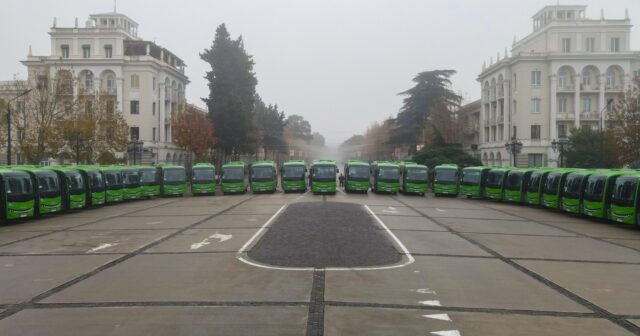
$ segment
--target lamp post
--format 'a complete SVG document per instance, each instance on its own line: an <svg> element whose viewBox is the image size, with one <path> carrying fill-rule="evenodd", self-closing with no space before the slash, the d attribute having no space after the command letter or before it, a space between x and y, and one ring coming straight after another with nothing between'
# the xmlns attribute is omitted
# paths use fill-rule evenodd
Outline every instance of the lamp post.
<svg viewBox="0 0 640 336"><path fill-rule="evenodd" d="M560 164L560 168L564 168L564 154L566 150L566 149L570 148L571 145L569 140L565 138L562 138L557 140L553 140L551 144L553 151L559 153Z"/></svg>
<svg viewBox="0 0 640 336"><path fill-rule="evenodd" d="M604 161L605 156L604 143L604 114L605 110L607 110L613 101L613 99L609 98L611 99L608 99L604 108L600 111L600 116L599 114L600 120L600 136L600 152L601 154L600 159Z"/></svg>
<svg viewBox="0 0 640 336"><path fill-rule="evenodd" d="M513 166L516 167L517 165L517 156L521 151L523 146L522 142L518 141L514 136L509 143L508 141L505 145L505 148L511 155L513 159Z"/></svg>
<svg viewBox="0 0 640 336"><path fill-rule="evenodd" d="M11 109L10 111L11 102L21 97L26 95L32 91L34 89L30 89L25 91L24 91L8 101L7 104L7 164L9 165L13 164L11 162Z"/></svg>

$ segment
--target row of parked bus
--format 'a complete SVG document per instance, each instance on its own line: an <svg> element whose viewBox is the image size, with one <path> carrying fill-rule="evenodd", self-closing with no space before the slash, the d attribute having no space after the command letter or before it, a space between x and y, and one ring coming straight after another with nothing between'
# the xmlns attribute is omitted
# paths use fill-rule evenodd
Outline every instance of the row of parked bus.
<svg viewBox="0 0 640 336"><path fill-rule="evenodd" d="M23 165L0 167L0 221L28 218L106 204L157 196L183 196L186 190L186 176L184 167L171 165L145 166L56 166L44 167Z"/></svg>
<svg viewBox="0 0 640 336"><path fill-rule="evenodd" d="M640 225L640 171L625 169L595 169L549 168L526 169L510 167L468 167L463 169L459 183L459 193L469 198L475 197L499 200L510 202L542 206L548 208L561 210L566 212L628 224Z"/></svg>

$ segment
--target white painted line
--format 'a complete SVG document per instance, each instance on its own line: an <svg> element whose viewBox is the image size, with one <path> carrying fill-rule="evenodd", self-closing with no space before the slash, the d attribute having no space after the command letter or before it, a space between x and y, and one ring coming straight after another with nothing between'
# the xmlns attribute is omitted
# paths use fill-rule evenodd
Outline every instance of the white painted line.
<svg viewBox="0 0 640 336"><path fill-rule="evenodd" d="M433 314L429 315L422 315L423 317L433 319L452 322L450 321L452 321L448 314Z"/></svg>
<svg viewBox="0 0 640 336"><path fill-rule="evenodd" d="M160 224L163 222L161 221L154 221L145 223L147 225L153 225Z"/></svg>
<svg viewBox="0 0 640 336"><path fill-rule="evenodd" d="M287 207L287 204L285 204L271 217L265 223L239 250L238 253L246 253L247 248L249 247L256 238L260 236L267 226L269 226L274 219Z"/></svg>
<svg viewBox="0 0 640 336"><path fill-rule="evenodd" d="M439 300L428 300L424 301L419 301L418 303L425 305L432 306L441 306L441 304Z"/></svg>
<svg viewBox="0 0 640 336"><path fill-rule="evenodd" d="M388 209L394 211L398 210L394 207L390 206L389 206Z"/></svg>
<svg viewBox="0 0 640 336"><path fill-rule="evenodd" d="M398 214L398 212L394 210L389 210L383 209L382 211L383 213L394 214Z"/></svg>
<svg viewBox="0 0 640 336"><path fill-rule="evenodd" d="M220 239L219 243L221 243L232 238L231 234L227 235L223 234L220 234L216 232L216 233L206 238L200 242L198 243L191 244L191 250L195 250L210 244L210 239Z"/></svg>
<svg viewBox="0 0 640 336"><path fill-rule="evenodd" d="M445 212L447 211L439 208L434 208L436 209L436 211L441 212Z"/></svg>
<svg viewBox="0 0 640 336"><path fill-rule="evenodd" d="M421 289L417 289L416 291L417 293L426 294L434 294L435 296L436 292L435 291L428 288L423 288Z"/></svg>
<svg viewBox="0 0 640 336"><path fill-rule="evenodd" d="M116 243L112 243L114 244L108 243L104 243L100 245L87 251L86 253L90 253L98 251L104 249L114 246L119 245Z"/></svg>
<svg viewBox="0 0 640 336"><path fill-rule="evenodd" d="M457 330L448 330L444 331L441 331L431 332L431 334L441 336L461 336L460 332Z"/></svg>
<svg viewBox="0 0 640 336"><path fill-rule="evenodd" d="M232 238L232 235L230 234L227 235L218 233L216 232L215 234L210 236L209 238L214 239L220 239L219 243L221 243Z"/></svg>

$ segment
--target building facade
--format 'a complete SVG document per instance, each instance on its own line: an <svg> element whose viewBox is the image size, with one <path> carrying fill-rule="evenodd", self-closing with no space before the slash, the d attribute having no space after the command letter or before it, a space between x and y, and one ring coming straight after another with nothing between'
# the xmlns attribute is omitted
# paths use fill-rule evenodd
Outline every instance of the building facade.
<svg viewBox="0 0 640 336"><path fill-rule="evenodd" d="M171 137L171 120L173 115L182 111L185 105L185 89L189 81L184 72L185 63L173 53L150 41L146 41L138 37L138 24L124 14L110 13L90 15L84 26L79 27L77 18L73 27L58 27L55 18L49 34L51 38L51 54L46 56L32 55L30 46L28 58L21 62L28 68L29 82L44 71L50 79L61 75L68 76L73 79L73 95L94 95L98 93L113 96L116 102L116 109L122 112L130 128L130 140L142 141L142 148L134 146L139 152L138 157L142 163L183 163L187 153L173 145Z"/></svg>
<svg viewBox="0 0 640 336"><path fill-rule="evenodd" d="M480 138L480 123L481 107L482 103L481 100L476 100L460 107L457 113L459 122L461 123L460 128L460 142L464 150L470 155L478 159L481 159L481 155L479 150Z"/></svg>
<svg viewBox="0 0 640 336"><path fill-rule="evenodd" d="M478 79L481 84L480 146L479 151L484 165L507 165L514 162L512 155L505 148L505 144L515 138L523 144L522 152L514 159L518 167L559 166L558 154L552 148L551 143L555 140L567 138L572 128L589 127L596 129L607 126L606 110L611 105L606 103L620 96L630 86L640 67L640 52L630 50L631 24L627 11L622 19L606 19L602 11L599 19L586 18L586 6L547 6L533 16L533 32L521 40L514 40L509 57L506 49L502 57L498 54L495 62L491 60L488 66L484 65Z"/></svg>

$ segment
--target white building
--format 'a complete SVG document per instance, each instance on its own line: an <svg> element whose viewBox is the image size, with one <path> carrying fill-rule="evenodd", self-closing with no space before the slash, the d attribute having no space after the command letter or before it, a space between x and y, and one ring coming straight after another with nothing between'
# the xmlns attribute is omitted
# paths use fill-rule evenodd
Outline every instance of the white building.
<svg viewBox="0 0 640 336"><path fill-rule="evenodd" d="M568 137L572 128L583 127L600 128L601 111L606 110L608 100L617 98L631 83L640 68L640 52L630 50L630 34L631 24L627 11L622 19L606 19L602 11L599 19L590 19L585 16L586 6L547 6L533 16L533 32L521 40L513 43L510 56L505 52L502 57L498 54L495 61L491 60L489 66L485 65L477 80L481 83L480 153L483 163L490 165L510 165L513 161L504 144L514 138L523 143L523 150L517 157L517 166L558 166L558 154L553 151L551 145L552 141ZM602 116L606 128L606 111Z"/></svg>
<svg viewBox="0 0 640 336"><path fill-rule="evenodd" d="M50 69L50 78L54 78L57 71L70 71L74 79L73 95L91 95L98 91L116 96L117 109L121 110L130 127L130 137L144 142L142 159L143 163L162 163L166 162L183 163L186 153L173 145L171 137L171 117L173 113L179 113L184 107L184 99L185 87L189 82L184 73L185 63L170 51L150 41L146 41L138 37L138 24L124 14L112 13L90 15L83 27L79 27L77 18L73 27L58 27L55 18L49 34L51 38L51 53L47 56L36 56L31 54L31 47L27 59L21 62L28 67L30 77L40 69Z"/></svg>

